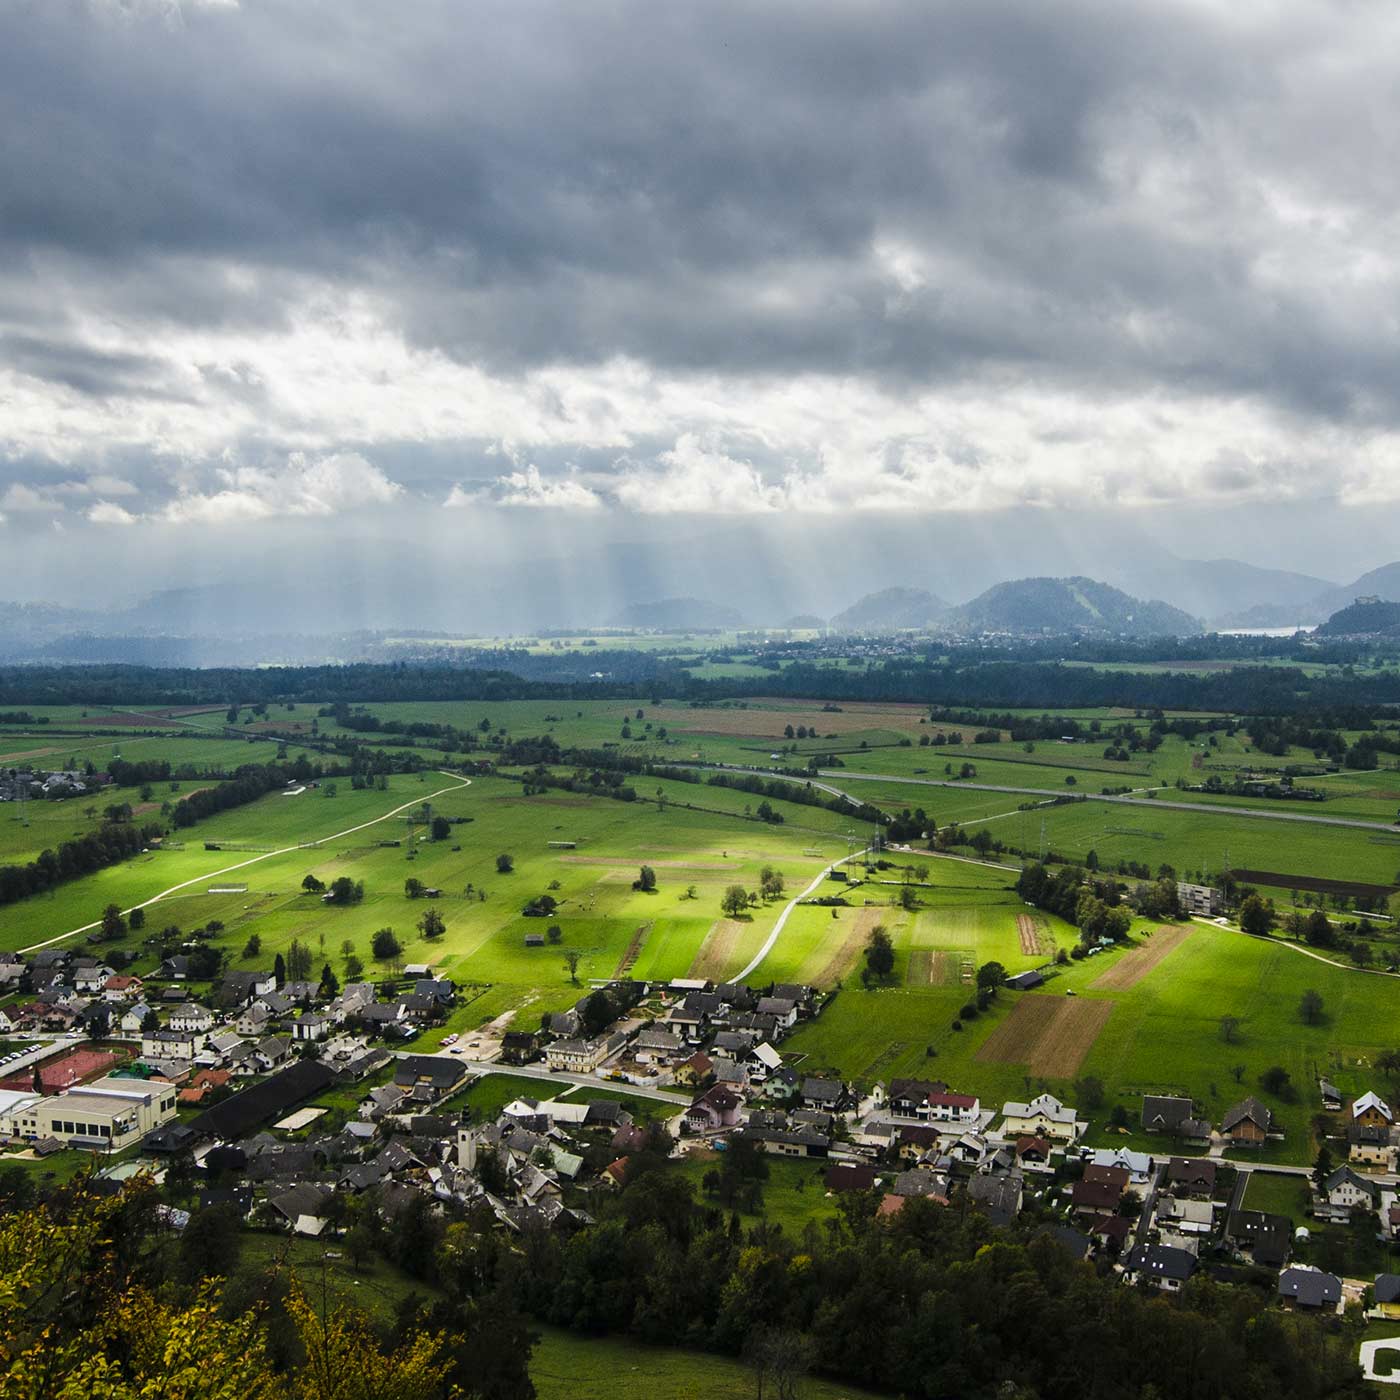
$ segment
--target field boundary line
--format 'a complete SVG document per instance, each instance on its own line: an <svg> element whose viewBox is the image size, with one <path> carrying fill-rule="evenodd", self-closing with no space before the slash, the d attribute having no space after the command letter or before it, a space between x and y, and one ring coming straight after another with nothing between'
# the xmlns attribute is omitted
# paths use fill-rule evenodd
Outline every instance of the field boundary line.
<svg viewBox="0 0 1400 1400"><path fill-rule="evenodd" d="M247 860L216 870L207 872L172 886L141 902L121 911L127 916L136 908L144 909L179 891L231 873L268 859L306 849L306 843L298 843L293 845L257 855ZM392 819L404 811L445 794L471 785L471 779L462 777L450 786L415 798L378 817L320 839L319 845L334 841ZM18 950L21 953L28 954L99 927L101 919ZM460 776L443 770L436 770L443 776L456 778Z"/></svg>

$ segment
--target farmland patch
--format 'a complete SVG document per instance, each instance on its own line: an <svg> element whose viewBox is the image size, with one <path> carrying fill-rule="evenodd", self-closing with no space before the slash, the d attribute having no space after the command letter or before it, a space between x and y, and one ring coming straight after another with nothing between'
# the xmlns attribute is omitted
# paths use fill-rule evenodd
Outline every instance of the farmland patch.
<svg viewBox="0 0 1400 1400"><path fill-rule="evenodd" d="M873 929L882 922L885 911L877 908L859 910L854 919L844 924L844 935L836 949L820 949L804 966L804 973L813 966L814 958L819 956L824 960L816 964L817 970L806 978L812 985L823 987L839 985L856 965Z"/></svg>
<svg viewBox="0 0 1400 1400"><path fill-rule="evenodd" d="M728 919L715 920L688 972L689 977L722 980L724 974L733 961L744 927L739 921Z"/></svg>
<svg viewBox="0 0 1400 1400"><path fill-rule="evenodd" d="M1151 937L1140 945L1124 953L1090 985L1096 990L1125 990L1134 986L1144 978L1191 934L1193 928L1189 925L1160 926Z"/></svg>
<svg viewBox="0 0 1400 1400"><path fill-rule="evenodd" d="M1059 999L1046 995L1024 997L977 1051L975 1058L982 1062L1024 1064L1031 1072L1053 1078L1066 1078L1076 1073L1113 1011L1115 1003L1109 1000Z"/></svg>

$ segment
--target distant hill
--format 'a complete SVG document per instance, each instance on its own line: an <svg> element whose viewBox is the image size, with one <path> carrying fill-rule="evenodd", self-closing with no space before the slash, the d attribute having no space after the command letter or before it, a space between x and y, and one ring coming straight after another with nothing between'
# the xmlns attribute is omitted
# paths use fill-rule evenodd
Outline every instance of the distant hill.
<svg viewBox="0 0 1400 1400"><path fill-rule="evenodd" d="M929 625L938 620L947 610L947 604L929 591L903 587L893 587L865 596L831 620L832 627L838 630L875 630L916 628Z"/></svg>
<svg viewBox="0 0 1400 1400"><path fill-rule="evenodd" d="M1339 610L1316 628L1318 635L1341 636L1371 635L1394 632L1400 628L1400 602L1380 600L1366 601L1358 600Z"/></svg>
<svg viewBox="0 0 1400 1400"><path fill-rule="evenodd" d="M820 630L826 627L826 620L813 614L799 614L787 619L782 625L784 629L793 630Z"/></svg>
<svg viewBox="0 0 1400 1400"><path fill-rule="evenodd" d="M610 626L664 630L684 630L691 629L724 630L745 625L745 620L737 610L705 600L690 598L670 598L656 601L632 604L621 610L610 622Z"/></svg>
<svg viewBox="0 0 1400 1400"><path fill-rule="evenodd" d="M989 632L1080 632L1140 636L1189 635L1201 632L1200 622L1179 609L1159 601L1141 601L1109 585L1086 577L1052 578L1041 577L1017 580L997 585L949 614L946 624L958 630Z"/></svg>
<svg viewBox="0 0 1400 1400"><path fill-rule="evenodd" d="M1394 562L1371 570L1348 585L1332 588L1319 595L1315 601L1321 616L1328 617L1351 606L1358 597L1375 596L1386 602L1400 602L1400 562Z"/></svg>
<svg viewBox="0 0 1400 1400"><path fill-rule="evenodd" d="M1217 627L1286 626L1320 622L1331 609L1318 606L1316 600L1336 587L1330 580L1287 570L1264 568L1233 559L1189 560L1164 557L1121 565L1110 574L1110 582L1136 597L1164 600L1195 617L1205 618Z"/></svg>

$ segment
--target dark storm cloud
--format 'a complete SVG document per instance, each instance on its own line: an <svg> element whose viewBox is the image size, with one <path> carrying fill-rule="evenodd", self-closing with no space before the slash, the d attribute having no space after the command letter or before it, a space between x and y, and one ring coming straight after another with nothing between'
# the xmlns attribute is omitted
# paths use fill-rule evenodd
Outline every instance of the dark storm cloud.
<svg viewBox="0 0 1400 1400"><path fill-rule="evenodd" d="M308 287L363 293L413 343L507 376L628 356L658 374L850 376L895 391L973 384L982 391L1250 399L1285 417L1370 427L1395 422L1400 363L1391 218L1398 186L1390 155L1400 124L1382 14L1353 7L1348 31L1322 6L1236 13L1229 7L1103 3L848 4L422 3L390 7L361 0L252 0L239 6L28 0L0 11L0 364L91 396L173 391L157 358L111 345L136 320L214 335L286 332ZM221 361L185 367L209 391L246 406L264 398L259 372Z"/></svg>

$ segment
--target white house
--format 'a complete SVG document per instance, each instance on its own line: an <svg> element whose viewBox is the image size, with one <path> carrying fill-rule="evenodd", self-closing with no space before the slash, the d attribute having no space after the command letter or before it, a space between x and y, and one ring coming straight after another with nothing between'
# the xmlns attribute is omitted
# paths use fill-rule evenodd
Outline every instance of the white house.
<svg viewBox="0 0 1400 1400"><path fill-rule="evenodd" d="M1062 1104L1053 1094L1043 1093L1027 1103L1012 1101L1004 1104L1002 1109L1003 1117L1002 1132L1005 1137L1040 1136L1067 1141L1073 1140L1077 1136L1076 1111Z"/></svg>
<svg viewBox="0 0 1400 1400"><path fill-rule="evenodd" d="M190 1032L197 1034L206 1034L212 1029L215 1020L212 1010L194 1002L186 1002L173 1010L169 1019L169 1028L174 1031Z"/></svg>

